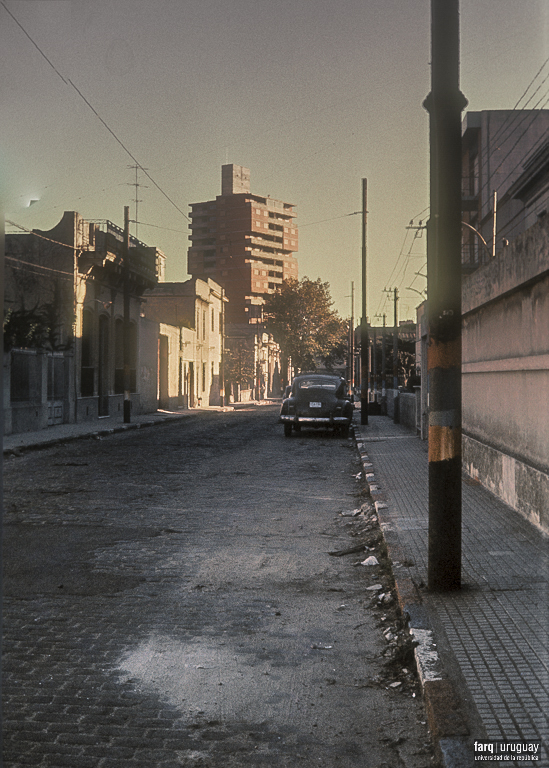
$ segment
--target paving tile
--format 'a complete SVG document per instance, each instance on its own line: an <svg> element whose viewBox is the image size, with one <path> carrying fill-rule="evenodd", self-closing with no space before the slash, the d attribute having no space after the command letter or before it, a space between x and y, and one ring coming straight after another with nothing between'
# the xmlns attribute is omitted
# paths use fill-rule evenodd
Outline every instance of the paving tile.
<svg viewBox="0 0 549 768"><path fill-rule="evenodd" d="M467 589L453 595L430 595L424 592L424 600L438 617L451 652L458 663L486 732L494 738L546 738L549 731L549 614L548 585L549 540L527 521L481 486L464 483L462 501L462 577ZM387 499L389 522L398 535L400 548L414 561L418 583L427 581L428 495L428 460L426 443L386 417L371 416L368 425L357 429L363 438L377 483ZM548 743L537 767L549 768Z"/></svg>

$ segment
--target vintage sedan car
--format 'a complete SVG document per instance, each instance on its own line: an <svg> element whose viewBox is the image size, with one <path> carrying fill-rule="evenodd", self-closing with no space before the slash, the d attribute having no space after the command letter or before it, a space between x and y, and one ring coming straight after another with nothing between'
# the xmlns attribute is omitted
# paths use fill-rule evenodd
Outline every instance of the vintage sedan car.
<svg viewBox="0 0 549 768"><path fill-rule="evenodd" d="M289 396L285 397L282 403L279 420L284 426L284 435L291 436L292 430L300 431L302 427L327 428L339 431L342 436L348 436L353 414L353 406L347 392L346 381L338 375L310 373L297 376L293 381Z"/></svg>

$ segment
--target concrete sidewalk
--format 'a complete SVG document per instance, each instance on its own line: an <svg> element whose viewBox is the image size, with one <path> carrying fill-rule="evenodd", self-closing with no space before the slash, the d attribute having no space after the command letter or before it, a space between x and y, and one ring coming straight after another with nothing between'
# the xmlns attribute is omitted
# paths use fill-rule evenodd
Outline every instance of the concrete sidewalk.
<svg viewBox="0 0 549 768"><path fill-rule="evenodd" d="M355 437L393 566L399 600L418 644L416 654L430 726L443 765L467 768L478 764L473 757L473 742L481 740L541 739L538 761L504 761L497 764L549 768L549 539L472 479L463 480L462 590L438 595L427 591L428 491L428 466L427 443L385 416L369 416L369 425L357 425L359 414L355 415Z"/></svg>
<svg viewBox="0 0 549 768"><path fill-rule="evenodd" d="M159 410L155 412L132 416L129 424L124 423L122 414L107 417L92 421L75 424L62 424L53 426L40 430L9 435L3 437L3 451L8 454L19 450L45 447L61 442L90 437L100 437L139 428L166 423L175 420L187 418L192 415L203 412L226 412L236 410L243 410L249 407L279 404L281 399L266 400L232 403L226 406L203 406L189 409L174 411Z"/></svg>
<svg viewBox="0 0 549 768"><path fill-rule="evenodd" d="M132 416L130 424L124 424L123 415L107 417L92 421L74 424L59 424L40 430L9 435L3 437L3 450L5 454L15 452L19 450L45 447L61 442L90 437L100 437L126 431L183 419L200 411L215 410L223 410L222 408L199 408L172 412L160 410L152 413ZM232 407L224 409L232 410Z"/></svg>

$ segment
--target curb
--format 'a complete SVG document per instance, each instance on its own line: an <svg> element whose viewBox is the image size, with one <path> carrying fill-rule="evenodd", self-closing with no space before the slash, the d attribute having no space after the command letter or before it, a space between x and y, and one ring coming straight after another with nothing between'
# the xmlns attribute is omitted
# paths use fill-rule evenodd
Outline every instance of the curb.
<svg viewBox="0 0 549 768"><path fill-rule="evenodd" d="M37 450L59 444L73 441L81 439L95 439L131 430L142 429L151 426L157 426L165 424L173 423L174 419L162 419L157 420L118 425L110 428L98 429L92 431L73 434L60 435L34 443L25 444L3 448L3 455L16 455L23 451L28 451Z"/></svg>
<svg viewBox="0 0 549 768"><path fill-rule="evenodd" d="M470 768L475 758L468 743L469 730L460 699L444 667L438 652L429 612L413 580L404 573L393 571L398 603L410 634L417 644L414 650L415 659L429 728L437 762L440 768ZM380 527L391 563L405 560L398 533L394 527L388 512L389 504L382 489L377 481L362 437L354 430L355 444L360 457L366 481L374 504Z"/></svg>

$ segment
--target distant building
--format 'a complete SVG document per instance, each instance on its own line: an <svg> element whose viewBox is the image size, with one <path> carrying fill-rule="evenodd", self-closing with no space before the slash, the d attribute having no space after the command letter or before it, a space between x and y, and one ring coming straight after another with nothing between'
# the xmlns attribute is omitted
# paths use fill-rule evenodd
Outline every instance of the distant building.
<svg viewBox="0 0 549 768"><path fill-rule="evenodd" d="M549 204L549 185L547 181L547 169L549 165L549 110L488 110L468 112L464 117L462 129L462 216L464 224L462 228L462 264L466 272L473 270L489 260L532 225L547 212Z"/></svg>
<svg viewBox="0 0 549 768"><path fill-rule="evenodd" d="M160 408L167 409L183 408L222 404L222 365L224 310L227 302L222 295L221 287L211 279L193 278L185 282L165 282L146 292L142 313L145 319L159 324L158 349L158 388L157 397Z"/></svg>
<svg viewBox="0 0 549 768"><path fill-rule="evenodd" d="M212 279L223 287L229 302L227 308L227 323L232 324L258 325L262 323L262 306L267 295L274 292L284 279L299 277L297 260L294 254L298 249L298 235L294 205L250 192L250 171L242 166L223 165L221 194L213 200L191 204L191 244L188 251L188 274L203 280Z"/></svg>

